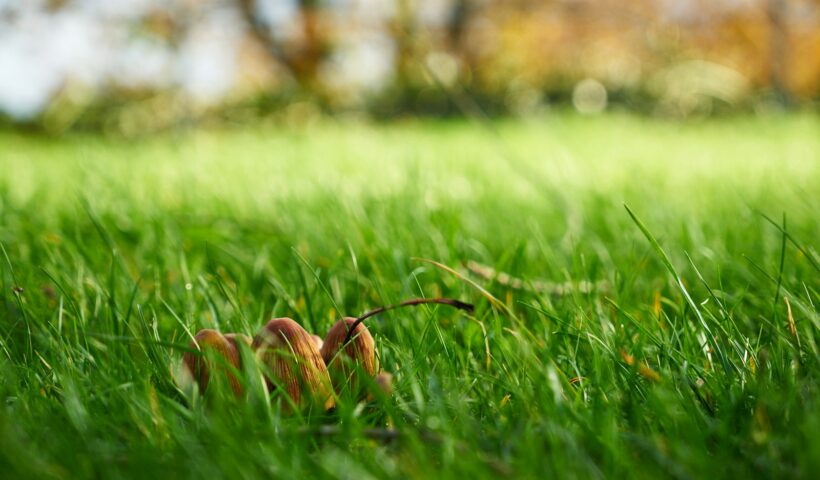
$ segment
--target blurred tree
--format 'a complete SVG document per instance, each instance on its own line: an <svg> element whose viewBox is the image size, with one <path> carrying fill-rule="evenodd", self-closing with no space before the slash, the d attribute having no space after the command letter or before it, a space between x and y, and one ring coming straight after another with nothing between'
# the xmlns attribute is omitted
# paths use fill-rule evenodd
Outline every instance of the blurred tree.
<svg viewBox="0 0 820 480"><path fill-rule="evenodd" d="M321 24L322 0L300 0L296 2L298 7L296 23L299 27L296 34L280 40L272 32L270 24L259 15L260 10L257 0L236 0L243 18L254 36L265 48L272 60L284 66L299 86L307 91L321 92L322 88L317 76L322 62L326 60L331 52L331 43L327 35L328 29Z"/></svg>
<svg viewBox="0 0 820 480"><path fill-rule="evenodd" d="M417 27L414 12L410 3L411 0L396 0L396 13L392 21L389 26L389 31L391 35L395 40L397 53L395 62L396 68L396 82L400 88L409 88L412 82L411 78L413 69L413 64L418 61L415 52L416 31Z"/></svg>
<svg viewBox="0 0 820 480"><path fill-rule="evenodd" d="M786 68L789 62L788 39L787 24L785 20L787 16L787 4L785 0L767 0L767 15L769 23L769 71L770 81L777 101L783 105L791 105L791 97L786 80L787 75Z"/></svg>
<svg viewBox="0 0 820 480"><path fill-rule="evenodd" d="M285 109L297 99L305 106L313 100L327 110L364 110L378 115L531 112L539 111L543 103L570 103L575 87L590 80L605 89L610 103L671 116L704 115L720 109L747 108L763 98L787 105L815 105L820 98L820 4L815 0L144 0L137 2L101 2L97 0L0 0L0 111L19 121L39 122L59 131L76 125L138 131L183 123L204 117L251 118Z"/></svg>

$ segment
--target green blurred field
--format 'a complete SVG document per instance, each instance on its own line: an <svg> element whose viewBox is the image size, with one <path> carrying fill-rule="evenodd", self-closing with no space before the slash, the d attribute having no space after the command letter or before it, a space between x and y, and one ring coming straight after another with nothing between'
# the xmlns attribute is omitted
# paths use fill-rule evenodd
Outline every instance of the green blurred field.
<svg viewBox="0 0 820 480"><path fill-rule="evenodd" d="M820 259L820 121L816 116L744 117L680 124L620 115L589 118L560 114L539 120L497 122L490 128L459 122L410 122L383 126L327 121L317 126L188 132L131 141L80 136L57 139L0 132L0 434L0 471L11 477L227 477L432 478L508 476L519 478L675 477L808 478L820 468L820 417L817 344ZM206 327L252 334L269 318L288 315L322 336L336 318L415 296L451 296L479 305L473 316L439 307L397 311L369 321L385 369L395 374L394 397L363 406L343 397L336 412L288 416L280 412L281 399L256 396L240 403L219 395L191 396L173 386L168 373L193 331ZM626 203L664 250L692 298L690 303L661 256L623 207ZM419 259L440 261L488 290L505 305L497 309L467 281ZM523 281L473 276L464 265L472 260ZM592 292L572 287L593 281Z"/></svg>

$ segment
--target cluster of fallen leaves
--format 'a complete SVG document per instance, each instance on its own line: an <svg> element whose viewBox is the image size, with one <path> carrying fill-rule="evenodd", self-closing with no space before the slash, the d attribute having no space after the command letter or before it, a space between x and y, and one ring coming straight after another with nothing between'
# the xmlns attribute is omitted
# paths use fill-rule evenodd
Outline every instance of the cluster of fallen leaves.
<svg viewBox="0 0 820 480"><path fill-rule="evenodd" d="M395 305L375 309L357 318L347 317L335 323L323 339L310 333L291 318L276 318L269 321L253 338L241 333L223 333L210 329L202 329L195 335L188 351L183 356L182 371L176 382L183 385L196 385L201 392L206 392L215 380L226 383L237 396L242 397L245 389L239 378L246 369L260 367L268 393L281 392L286 393L290 411L317 407L328 410L334 407L337 399L341 394L350 395L362 400L372 396L374 384L376 389L389 396L392 392L392 375L380 370L379 359L373 337L362 321L390 309L429 303L449 305L463 310L472 311L473 305L450 299L435 298L411 300ZM248 359L255 359L254 365L249 365ZM243 351L250 352L252 356L243 355Z"/></svg>

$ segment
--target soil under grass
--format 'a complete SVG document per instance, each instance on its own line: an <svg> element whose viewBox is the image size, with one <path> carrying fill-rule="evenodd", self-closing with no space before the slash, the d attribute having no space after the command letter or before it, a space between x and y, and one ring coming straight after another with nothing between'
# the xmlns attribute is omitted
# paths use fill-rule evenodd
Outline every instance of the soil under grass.
<svg viewBox="0 0 820 480"><path fill-rule="evenodd" d="M171 134L134 141L82 136L54 139L0 132L0 471L5 478L96 477L471 478L475 477L808 478L820 470L820 395L817 340L820 294L820 119L808 115L712 120L681 125L619 114L590 118L562 114L536 120L498 122L493 129L460 122L409 123L380 126L326 122L310 128L272 128ZM178 390L170 375L192 333L203 328L252 334L271 317L288 316L322 337L337 318L419 296L448 296L477 304L473 315L438 306L399 310L368 320L384 368L394 374L394 395L362 406L340 397L336 411L288 415L284 398L265 399L249 375L249 398L239 401L217 389L203 397ZM433 260L458 271L458 276L423 260Z"/></svg>

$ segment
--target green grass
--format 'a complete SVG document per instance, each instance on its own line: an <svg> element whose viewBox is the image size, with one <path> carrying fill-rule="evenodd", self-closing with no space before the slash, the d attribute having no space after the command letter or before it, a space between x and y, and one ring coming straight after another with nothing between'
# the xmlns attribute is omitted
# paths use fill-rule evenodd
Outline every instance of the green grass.
<svg viewBox="0 0 820 480"><path fill-rule="evenodd" d="M251 130L183 133L132 141L83 136L55 139L0 133L0 396L0 470L5 478L94 477L474 478L506 475L518 478L676 477L807 478L820 469L820 395L817 342L820 265L820 119L808 115L713 120L689 124L665 123L623 115L584 118L561 114L534 122L497 122L498 135L468 123L413 123L378 126L327 122L312 128L258 127ZM268 400L256 388L241 402L216 390L202 396L176 388L169 375L193 332L206 327L252 334L270 317L289 316L322 336L341 313L352 315L412 297L439 295L477 303L473 316L444 307L397 310L368 321L385 369L395 374L395 395L360 407L344 396L333 414L283 415L281 395ZM463 265L471 260L524 280L522 285L470 275ZM469 282L420 259L434 260L454 269L499 299L496 306ZM586 281L597 286L591 291L565 287ZM795 325L792 333L784 297L788 299ZM554 282L562 291L542 291Z"/></svg>

